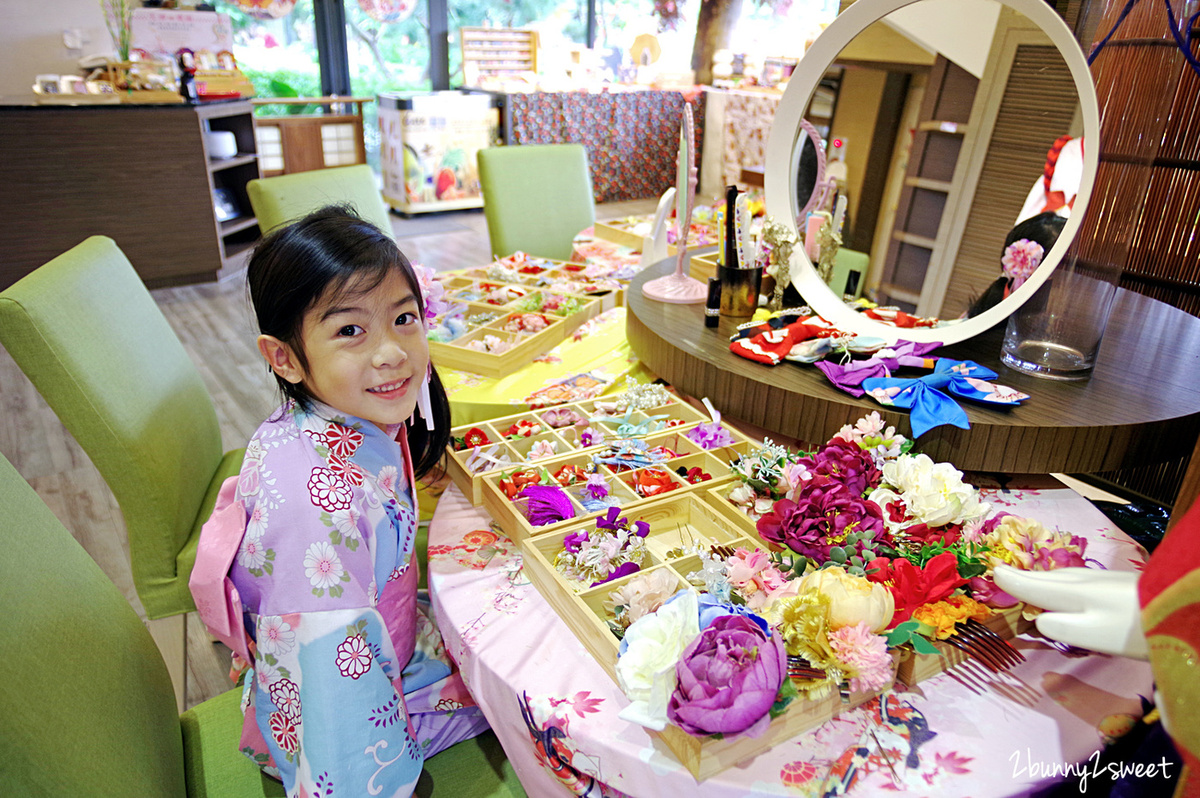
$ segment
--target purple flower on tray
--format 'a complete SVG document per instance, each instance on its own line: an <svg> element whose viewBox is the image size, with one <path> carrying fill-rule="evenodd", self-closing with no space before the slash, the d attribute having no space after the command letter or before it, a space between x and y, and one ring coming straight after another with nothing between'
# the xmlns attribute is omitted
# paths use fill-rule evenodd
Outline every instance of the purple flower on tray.
<svg viewBox="0 0 1200 798"><path fill-rule="evenodd" d="M787 671L786 650L780 635L769 636L752 618L739 615L726 615L718 618L685 648L676 666L677 685L670 699L667 712L670 721L692 735L701 736L714 734L733 735L744 733L756 738L765 731L769 723L769 714Z"/></svg>

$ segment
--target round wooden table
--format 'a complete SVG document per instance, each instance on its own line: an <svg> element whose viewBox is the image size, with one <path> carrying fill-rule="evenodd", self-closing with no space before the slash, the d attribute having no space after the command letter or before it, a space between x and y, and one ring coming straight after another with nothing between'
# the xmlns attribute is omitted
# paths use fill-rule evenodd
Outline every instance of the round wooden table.
<svg viewBox="0 0 1200 798"><path fill-rule="evenodd" d="M995 410L962 400L970 422L969 431L943 425L928 432L917 441L922 452L964 470L1009 473L1090 473L1164 462L1191 453L1200 433L1200 320L1165 303L1119 288L1094 372L1086 381L1054 381L1014 371L999 362L1003 325L973 339L937 350L935 354L960 360L971 359L999 373L997 381L1031 395L1022 406ZM645 366L680 391L695 397L708 397L723 414L805 442L824 442L843 427L875 409L901 432L911 436L908 414L836 390L815 367L785 362L773 367L752 362L729 352L729 338L743 319L721 318L718 329L703 327L703 305L676 305L649 300L641 292L642 283L666 273L674 264L673 258L646 269L633 280L627 294L627 339Z"/></svg>

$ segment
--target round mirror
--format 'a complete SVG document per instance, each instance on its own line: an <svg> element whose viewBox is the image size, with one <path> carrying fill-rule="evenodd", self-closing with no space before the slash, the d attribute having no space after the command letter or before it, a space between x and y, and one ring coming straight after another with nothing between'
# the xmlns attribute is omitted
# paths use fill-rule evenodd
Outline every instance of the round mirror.
<svg viewBox="0 0 1200 798"><path fill-rule="evenodd" d="M797 246L792 283L815 311L841 329L888 340L958 342L996 326L1038 290L1059 262L1077 231L1092 190L1098 158L1099 110L1087 62L1066 24L1043 0L858 0L837 17L804 54L779 103L766 151L765 186L767 213L800 235L811 203L805 203L797 166L813 137L810 119L828 115L816 125L834 154L825 165L848 204L843 227L843 250L868 255L870 265L859 281L878 290L882 303L945 320L938 327L901 329L869 319L846 305L840 292L832 290ZM1031 275L1000 302L970 318L960 318L972 301L1000 277L1006 235L1028 213L1029 200L1043 180L1048 154L1065 137L1075 137L1077 191L1060 234Z"/></svg>

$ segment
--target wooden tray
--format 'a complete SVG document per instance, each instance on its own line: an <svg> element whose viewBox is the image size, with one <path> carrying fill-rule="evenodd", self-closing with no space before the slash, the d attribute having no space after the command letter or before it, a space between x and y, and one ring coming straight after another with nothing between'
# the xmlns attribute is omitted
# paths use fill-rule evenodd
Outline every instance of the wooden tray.
<svg viewBox="0 0 1200 798"><path fill-rule="evenodd" d="M745 440L737 441L731 446L705 452L682 435L685 430L673 428L646 436L644 440L651 446L666 444L681 456L656 465L672 472L679 467L699 466L713 478L700 483L689 483L675 476L679 485L670 494L690 493L732 478L728 473L728 461L751 448L752 444ZM498 485L506 472L496 471L483 476L482 484L482 503L493 519L512 540L518 541L537 535L545 534L597 517L601 511L587 512L577 499L578 487L567 488L577 513L576 517L545 526L534 526L529 522L523 501L510 501ZM603 472L609 484L612 495L620 500L623 514L660 499L660 497L641 498L634 491L631 483L637 471L613 472L606 467ZM553 473L568 463L586 467L597 452L593 451L560 458L549 458L539 463Z"/></svg>
<svg viewBox="0 0 1200 798"><path fill-rule="evenodd" d="M514 465L489 468L473 473L467 468L466 461L472 454L471 450L455 450L452 444L447 450L447 469L453 481L475 506L481 504L483 495L482 483L485 476L492 473L530 465L527 455L535 440L544 439L555 443L558 450L555 459L598 449L602 444L586 447L579 444L578 430L570 426L555 430L549 429L531 439L519 439L512 441L505 440L505 432L520 419L541 422L548 411L571 409L590 419L595 413L596 400L586 400L581 402L567 404L510 415L478 424L458 426L451 430L451 438L462 438L471 428L478 427L495 443L504 442L496 457L502 452L510 457ZM663 423L675 418L683 423L669 429L687 430L709 419L686 402L673 400L667 404L645 411L636 411L630 419L635 425L656 416L664 416ZM602 421L590 425L595 429L609 429ZM738 433L731 429L731 433L738 440Z"/></svg>
<svg viewBox="0 0 1200 798"><path fill-rule="evenodd" d="M606 672L615 680L619 640L607 626L603 604L608 595L632 576L594 587L583 586L566 578L552 566L567 534L594 526L594 518L547 534L540 534L523 540L524 572ZM825 722L842 712L875 697L878 693L854 693L847 704L835 693L814 702L796 698L784 714L772 721L764 734L757 738L741 736L730 739L697 738L671 725L662 732L653 732L690 772L700 781ZM622 514L631 521L643 520L651 525L647 540L649 557L642 570L663 569L673 574L681 587L687 586L686 574L700 569L700 558L694 554L672 557L672 550L700 543L753 547L762 545L730 529L723 518L693 492L650 501L638 508L626 507Z"/></svg>

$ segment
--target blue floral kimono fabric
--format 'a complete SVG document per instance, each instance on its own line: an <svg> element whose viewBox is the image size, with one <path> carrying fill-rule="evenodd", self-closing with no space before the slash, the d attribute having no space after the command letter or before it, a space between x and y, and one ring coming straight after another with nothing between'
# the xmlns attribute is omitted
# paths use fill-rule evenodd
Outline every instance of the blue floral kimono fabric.
<svg viewBox="0 0 1200 798"><path fill-rule="evenodd" d="M1016 405L1029 398L1027 394L990 382L998 376L995 372L972 361L959 361L940 359L934 365L933 373L917 378L876 377L863 380L861 384L866 393L883 405L909 409L913 437L917 438L934 427L948 425L970 429L966 413L950 395L983 403L998 405Z"/></svg>
<svg viewBox="0 0 1200 798"><path fill-rule="evenodd" d="M310 413L288 404L260 427L249 444L235 491L226 491L203 534L192 584L200 614L217 635L253 660L244 685L242 751L283 782L289 796L342 795L411 796L425 758L488 727L466 689L416 588L419 567L413 553L417 518L407 446L399 427L387 431L319 404ZM197 585L225 583L223 599Z"/></svg>

